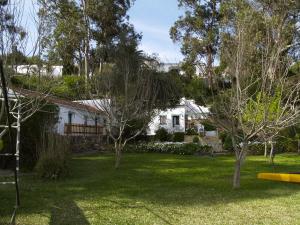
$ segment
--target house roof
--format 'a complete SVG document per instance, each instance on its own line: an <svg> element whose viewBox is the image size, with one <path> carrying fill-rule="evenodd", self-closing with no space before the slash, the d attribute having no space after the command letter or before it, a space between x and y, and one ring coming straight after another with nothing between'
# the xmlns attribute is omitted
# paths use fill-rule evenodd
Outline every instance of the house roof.
<svg viewBox="0 0 300 225"><path fill-rule="evenodd" d="M63 99L56 97L52 95L39 92L26 89L17 88L13 88L12 90L15 94L20 95L21 95L33 98L40 98L40 99L50 103L63 106L70 107L74 109L85 111L92 113L98 113L96 114L102 113L104 112L90 105L84 104L80 102L76 102Z"/></svg>

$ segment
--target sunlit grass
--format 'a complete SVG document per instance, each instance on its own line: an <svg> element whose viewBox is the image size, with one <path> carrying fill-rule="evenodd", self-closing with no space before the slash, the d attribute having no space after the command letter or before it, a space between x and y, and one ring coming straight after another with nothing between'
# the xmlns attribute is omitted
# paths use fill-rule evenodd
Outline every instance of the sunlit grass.
<svg viewBox="0 0 300 225"><path fill-rule="evenodd" d="M113 155L101 155L74 157L71 163L71 174L69 178L55 182L48 182L42 181L32 176L21 177L21 207L18 213L17 223L21 225L51 225L126 224L148 225L155 224L271 224L300 224L300 185L287 183L257 180L255 175L259 172L291 172L300 171L300 157L296 155L276 155L276 166L269 165L263 157L249 157L243 166L242 175L241 190L233 190L231 185L234 157L219 157L215 158L205 157L167 155L160 154L126 154L123 159L120 170L113 170ZM0 224L7 224L13 207L14 199L13 187L0 186Z"/></svg>

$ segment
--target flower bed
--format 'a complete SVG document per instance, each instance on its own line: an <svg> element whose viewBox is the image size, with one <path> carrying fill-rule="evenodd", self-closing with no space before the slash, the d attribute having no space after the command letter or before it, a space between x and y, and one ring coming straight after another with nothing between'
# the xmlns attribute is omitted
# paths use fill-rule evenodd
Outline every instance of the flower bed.
<svg viewBox="0 0 300 225"><path fill-rule="evenodd" d="M173 143L167 142L165 143L152 143L133 145L127 145L125 148L126 153L127 152L142 153L152 152L150 153L165 153L183 155L191 155L198 154L198 155L211 153L211 146L205 145L201 145L193 143Z"/></svg>

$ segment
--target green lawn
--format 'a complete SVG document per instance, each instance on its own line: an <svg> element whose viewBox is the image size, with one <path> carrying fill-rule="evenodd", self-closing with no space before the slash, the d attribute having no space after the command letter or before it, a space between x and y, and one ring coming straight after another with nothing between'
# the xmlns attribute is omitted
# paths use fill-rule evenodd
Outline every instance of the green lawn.
<svg viewBox="0 0 300 225"><path fill-rule="evenodd" d="M255 175L259 172L270 171L280 172L291 171L300 171L300 157L295 155L276 155L276 167L268 165L263 157L249 157L243 167L242 174L241 190L232 190L231 179L233 168L233 157L221 157L217 158L155 154L126 154L123 159L121 167L118 171L113 169L113 155L100 155L76 157L71 161L71 176L65 180L56 182L43 182L32 176L24 176L21 180L21 206L17 219L18 225L95 225L102 224L127 225L178 224L186 225L193 224L252 224L300 224L300 185L287 183L257 180ZM0 186L0 224L7 224L12 210L14 194L13 187L5 186Z"/></svg>

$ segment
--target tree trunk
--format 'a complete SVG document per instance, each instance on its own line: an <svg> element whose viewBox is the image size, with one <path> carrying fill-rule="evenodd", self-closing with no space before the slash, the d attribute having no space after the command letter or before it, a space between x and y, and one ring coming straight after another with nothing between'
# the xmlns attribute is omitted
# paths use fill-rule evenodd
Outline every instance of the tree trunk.
<svg viewBox="0 0 300 225"><path fill-rule="evenodd" d="M269 157L270 163L272 163L273 165L274 161L274 147L272 139L271 142L271 146L270 155L270 159Z"/></svg>
<svg viewBox="0 0 300 225"><path fill-rule="evenodd" d="M102 69L103 65L102 60L100 60L99 65L99 74L101 74L102 73Z"/></svg>
<svg viewBox="0 0 300 225"><path fill-rule="evenodd" d="M298 154L300 154L300 140L298 140Z"/></svg>
<svg viewBox="0 0 300 225"><path fill-rule="evenodd" d="M211 46L208 46L207 49L207 72L208 82L209 88L212 88L213 82L212 72L213 68L213 59Z"/></svg>
<svg viewBox="0 0 300 225"><path fill-rule="evenodd" d="M119 144L115 144L115 169L118 169L120 165L121 157L122 149L120 145Z"/></svg>
<svg viewBox="0 0 300 225"><path fill-rule="evenodd" d="M266 140L264 143L264 157L267 157L268 149L268 144Z"/></svg>
<svg viewBox="0 0 300 225"><path fill-rule="evenodd" d="M87 15L88 1L86 0L82 0L83 9L85 26L85 30L84 47L84 67L86 86L88 85L89 75L89 55L90 35L89 20Z"/></svg>
<svg viewBox="0 0 300 225"><path fill-rule="evenodd" d="M237 145L234 137L232 135L232 142L234 147L236 159L235 165L235 169L233 179L233 188L236 189L240 187L240 179L241 167L246 154L247 146L246 142L244 142L242 148L240 149Z"/></svg>
<svg viewBox="0 0 300 225"><path fill-rule="evenodd" d="M233 188L235 188L235 189L240 187L240 179L241 163L242 163L241 159L236 159L235 166L235 168L233 180Z"/></svg>

